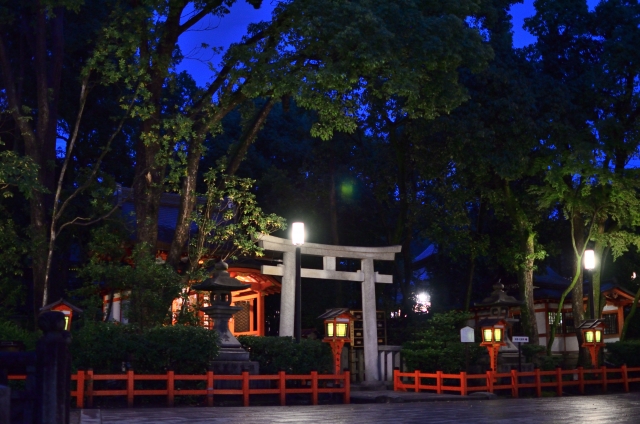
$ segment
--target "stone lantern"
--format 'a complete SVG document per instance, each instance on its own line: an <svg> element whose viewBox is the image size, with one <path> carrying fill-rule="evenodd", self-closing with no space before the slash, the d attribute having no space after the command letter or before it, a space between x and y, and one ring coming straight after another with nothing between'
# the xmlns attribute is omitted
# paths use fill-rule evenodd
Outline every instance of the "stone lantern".
<svg viewBox="0 0 640 424"><path fill-rule="evenodd" d="M210 292L209 299L211 305L200 309L211 318L214 324L214 329L219 333L219 354L215 361L249 361L249 353L242 348L240 343L231 332L229 329L229 320L234 314L243 308L231 305L232 292L245 289L251 287L250 284L244 284L239 280L230 276L228 270L228 266L225 262L221 261L215 265L215 269L211 277L198 284L192 286L193 290L206 291Z"/></svg>

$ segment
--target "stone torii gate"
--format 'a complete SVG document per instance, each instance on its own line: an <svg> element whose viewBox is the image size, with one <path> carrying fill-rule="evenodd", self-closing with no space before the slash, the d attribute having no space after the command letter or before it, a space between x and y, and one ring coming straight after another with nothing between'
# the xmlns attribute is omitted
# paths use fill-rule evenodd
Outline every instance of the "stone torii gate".
<svg viewBox="0 0 640 424"><path fill-rule="evenodd" d="M312 278L360 282L362 287L363 333L365 368L365 377L367 382L372 383L378 380L378 355L376 311L375 283L392 283L392 276L380 274L374 271L374 260L393 261L396 253L401 252L401 246L370 247L337 246L312 243L305 243L300 246L302 255L323 256L323 270L315 269L301 268L301 278ZM283 264L276 266L265 265L261 267L261 273L265 275L282 276L279 336L292 337L294 333L295 301L295 276L296 272L295 253L296 246L288 239L265 235L260 238L259 246L265 250L270 251L283 252ZM336 258L361 259L361 270L354 272L336 271Z"/></svg>

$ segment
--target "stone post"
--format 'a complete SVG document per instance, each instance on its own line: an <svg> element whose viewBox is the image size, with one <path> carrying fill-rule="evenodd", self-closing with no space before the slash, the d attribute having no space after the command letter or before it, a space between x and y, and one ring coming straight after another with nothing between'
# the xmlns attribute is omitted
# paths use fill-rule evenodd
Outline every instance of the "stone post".
<svg viewBox="0 0 640 424"><path fill-rule="evenodd" d="M295 290L296 268L296 256L293 248L288 251L283 251L283 269L281 293L280 321L279 326L279 337L294 337L295 307Z"/></svg>
<svg viewBox="0 0 640 424"><path fill-rule="evenodd" d="M0 423L9 423L11 414L10 413L10 405L11 391L9 387L0 385Z"/></svg>
<svg viewBox="0 0 640 424"><path fill-rule="evenodd" d="M60 312L51 311L42 313L38 319L38 325L45 335L37 342L36 351L36 377L35 394L36 398L35 413L35 424L69 424L69 412L71 381L71 358L69 348L71 337L69 332L64 330L65 323L64 314Z"/></svg>
<svg viewBox="0 0 640 424"><path fill-rule="evenodd" d="M364 348L365 378L367 385L373 385L377 383L378 379L378 354L376 308L375 283L375 276L373 259L363 259L361 262L361 269L364 279L362 283L362 295Z"/></svg>

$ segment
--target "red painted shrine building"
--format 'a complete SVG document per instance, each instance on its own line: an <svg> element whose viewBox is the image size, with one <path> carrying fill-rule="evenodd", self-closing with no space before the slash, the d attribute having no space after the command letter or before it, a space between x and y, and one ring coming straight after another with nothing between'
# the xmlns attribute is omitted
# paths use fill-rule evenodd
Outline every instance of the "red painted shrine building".
<svg viewBox="0 0 640 424"><path fill-rule="evenodd" d="M265 296L281 293L281 283L271 276L262 275L259 270L248 266L230 264L228 270L231 276L236 278L245 284L249 284L250 288L232 293L232 305L243 307L229 322L229 326L234 335L265 335ZM162 195L158 227L158 237L156 261L163 264L166 259L177 218L178 207L180 199L178 195L166 193ZM124 323L128 322L127 315L129 291L125 290L114 293L103 293L103 312L107 320ZM191 290L187 295L190 306L208 306L208 294L198 292ZM172 302L171 311L174 323L182 306L183 298L179 297ZM124 215L131 216L134 209L131 200L125 200L122 204L122 211ZM202 325L208 328L212 328L212 323L204 313L198 311L197 315ZM122 189L122 195L129 196L129 189Z"/></svg>

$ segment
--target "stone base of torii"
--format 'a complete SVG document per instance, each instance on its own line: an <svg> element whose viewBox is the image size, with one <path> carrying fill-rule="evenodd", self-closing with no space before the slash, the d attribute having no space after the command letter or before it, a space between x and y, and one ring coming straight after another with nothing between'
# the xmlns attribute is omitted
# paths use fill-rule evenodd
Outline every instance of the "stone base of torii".
<svg viewBox="0 0 640 424"><path fill-rule="evenodd" d="M323 270L301 268L301 278L308 278L338 280L358 282L362 284L363 340L364 344L365 372L365 379L368 384L378 381L378 356L375 283L392 283L392 276L379 274L374 271L374 260L385 261L394 261L396 253L401 252L401 246L369 247L337 246L311 243L306 243L300 246L302 255L323 256ZM282 276L279 335L285 337L293 337L294 333L295 305L295 276L296 272L295 253L295 247L289 239L265 235L260 238L259 246L267 251L283 252L283 264L276 266L261 266L261 273L265 275ZM345 272L336 270L336 258L361 259L361 270L356 272Z"/></svg>

